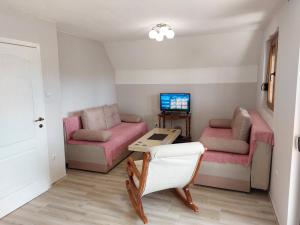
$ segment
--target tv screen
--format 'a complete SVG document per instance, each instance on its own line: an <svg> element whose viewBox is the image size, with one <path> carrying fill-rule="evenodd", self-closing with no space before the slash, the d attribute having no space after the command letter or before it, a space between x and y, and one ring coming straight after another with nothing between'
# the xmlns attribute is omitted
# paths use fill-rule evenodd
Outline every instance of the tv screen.
<svg viewBox="0 0 300 225"><path fill-rule="evenodd" d="M190 112L190 94L188 93L161 93L160 96L160 107L161 111L179 111Z"/></svg>

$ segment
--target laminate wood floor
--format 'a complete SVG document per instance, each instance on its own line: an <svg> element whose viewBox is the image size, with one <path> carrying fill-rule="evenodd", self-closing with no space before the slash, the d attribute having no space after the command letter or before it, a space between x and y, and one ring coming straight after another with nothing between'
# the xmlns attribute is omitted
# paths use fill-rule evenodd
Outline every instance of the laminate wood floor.
<svg viewBox="0 0 300 225"><path fill-rule="evenodd" d="M104 174L73 170L68 170L68 175L63 179L57 183L47 192L0 220L0 225L104 225L135 224L143 224L131 207L125 186L126 173L125 166L125 160L108 174ZM263 192L243 193L223 190L198 186L193 186L191 192L195 203L199 206L200 212L195 213L184 205L169 191L164 191L148 195L143 198L144 209L150 224L171 225L277 225L276 220L270 200L267 194Z"/></svg>

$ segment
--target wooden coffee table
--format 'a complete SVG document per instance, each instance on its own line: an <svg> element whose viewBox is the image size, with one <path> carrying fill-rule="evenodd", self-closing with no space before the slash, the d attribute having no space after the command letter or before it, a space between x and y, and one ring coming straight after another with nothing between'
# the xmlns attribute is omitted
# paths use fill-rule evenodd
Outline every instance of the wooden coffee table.
<svg viewBox="0 0 300 225"><path fill-rule="evenodd" d="M175 140L180 134L182 130L176 129L158 128L154 128L143 136L130 145L129 145L128 149L131 151L140 152L147 152L147 148L160 145L172 144Z"/></svg>

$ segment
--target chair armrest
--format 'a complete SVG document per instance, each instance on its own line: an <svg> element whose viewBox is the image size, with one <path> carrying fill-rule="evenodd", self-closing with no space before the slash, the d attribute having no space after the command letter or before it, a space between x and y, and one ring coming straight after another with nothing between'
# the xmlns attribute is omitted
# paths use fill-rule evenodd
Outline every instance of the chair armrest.
<svg viewBox="0 0 300 225"><path fill-rule="evenodd" d="M232 120L230 119L211 119L209 122L209 126L213 128L226 128L231 129L231 124Z"/></svg>
<svg viewBox="0 0 300 225"><path fill-rule="evenodd" d="M128 168L127 168L129 173L131 173L131 174L136 176L138 179L139 180L141 179L141 175L135 164L133 159L131 158L133 157L129 157L128 159L128 163L127 161Z"/></svg>
<svg viewBox="0 0 300 225"><path fill-rule="evenodd" d="M215 151L228 152L238 154L248 154L249 150L249 144L246 142L241 140L231 139L220 138L212 137L201 137L200 139L201 143L211 151Z"/></svg>
<svg viewBox="0 0 300 225"><path fill-rule="evenodd" d="M138 116L133 114L126 114L120 113L120 115L121 121L131 123L138 123L142 121L141 117Z"/></svg>

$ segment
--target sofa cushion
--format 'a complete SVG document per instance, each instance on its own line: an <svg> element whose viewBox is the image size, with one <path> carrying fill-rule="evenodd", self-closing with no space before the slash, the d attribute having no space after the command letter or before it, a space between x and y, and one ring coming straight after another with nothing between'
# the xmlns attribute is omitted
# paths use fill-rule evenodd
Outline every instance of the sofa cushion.
<svg viewBox="0 0 300 225"><path fill-rule="evenodd" d="M205 137L205 136L200 138L200 142L207 148L211 151L218 151L234 153L239 154L248 154L249 150L249 145L247 142L239 140L228 139L224 138L209 137Z"/></svg>
<svg viewBox="0 0 300 225"><path fill-rule="evenodd" d="M236 107L233 113L233 115L231 121L231 128L233 128L233 124L236 117L239 113L240 111L245 110L247 110L239 106L237 107Z"/></svg>
<svg viewBox="0 0 300 225"><path fill-rule="evenodd" d="M67 143L73 145L80 145L97 146L103 148L105 152L105 157L108 163L108 165L112 165L113 160L115 160L122 152L127 151L127 147L136 140L146 133L148 129L146 124L145 122L142 122L138 123L122 123L108 130L112 132L112 136L110 140L106 142L102 142L82 141L70 139Z"/></svg>
<svg viewBox="0 0 300 225"><path fill-rule="evenodd" d="M213 128L225 128L230 129L231 127L231 121L233 120L227 119L211 119L209 122L209 126Z"/></svg>
<svg viewBox="0 0 300 225"><path fill-rule="evenodd" d="M79 129L72 134L72 138L75 140L92 141L106 142L107 141L111 138L112 134L110 131L100 130L93 130L83 129Z"/></svg>
<svg viewBox="0 0 300 225"><path fill-rule="evenodd" d="M131 123L138 123L142 121L141 117L137 116L138 115L128 114L120 114L121 121Z"/></svg>
<svg viewBox="0 0 300 225"><path fill-rule="evenodd" d="M116 104L111 104L113 105L108 105L104 106L104 113L106 124L106 128L109 129L121 123L120 115L119 114L118 109L118 105Z"/></svg>
<svg viewBox="0 0 300 225"><path fill-rule="evenodd" d="M84 110L81 115L82 124L84 129L98 130L102 130L107 128L105 118L104 111L104 107L102 106L100 107L92 108Z"/></svg>
<svg viewBox="0 0 300 225"><path fill-rule="evenodd" d="M228 163L246 165L248 161L248 155L231 153L229 152L214 151L210 149L209 148L204 154L203 160L205 161L223 163ZM214 137L226 139L232 139L232 129L225 129L206 127L203 131L201 137Z"/></svg>
<svg viewBox="0 0 300 225"><path fill-rule="evenodd" d="M233 122L232 132L234 140L235 139L236 139L248 142L249 141L249 137L251 126L251 118L249 114L246 110L241 110L236 116Z"/></svg>

